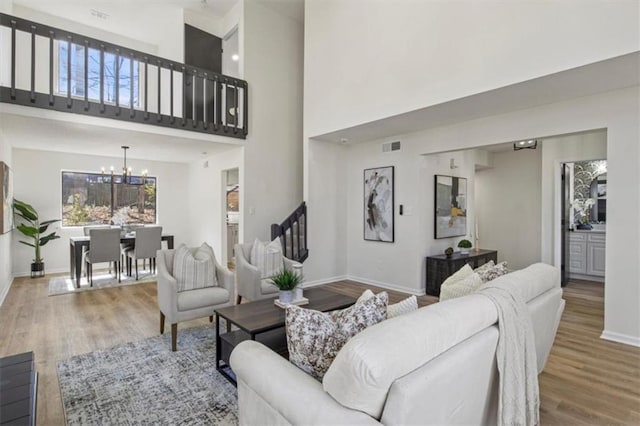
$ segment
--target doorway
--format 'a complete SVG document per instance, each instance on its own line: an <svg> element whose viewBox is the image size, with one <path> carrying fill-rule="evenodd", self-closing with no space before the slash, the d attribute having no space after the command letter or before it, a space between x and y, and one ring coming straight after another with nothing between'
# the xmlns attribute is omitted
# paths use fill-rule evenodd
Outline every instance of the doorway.
<svg viewBox="0 0 640 426"><path fill-rule="evenodd" d="M239 204L240 196L239 171L238 167L233 169L225 170L221 173L223 173L225 209L224 222L226 232L223 233L226 241L225 247L227 262L227 267L232 270L235 269L235 246L239 241L239 225L240 215Z"/></svg>

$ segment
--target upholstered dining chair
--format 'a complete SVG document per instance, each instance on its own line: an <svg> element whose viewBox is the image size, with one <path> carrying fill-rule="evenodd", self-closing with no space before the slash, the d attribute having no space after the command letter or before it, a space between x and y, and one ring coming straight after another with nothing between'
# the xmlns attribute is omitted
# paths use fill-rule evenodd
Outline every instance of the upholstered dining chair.
<svg viewBox="0 0 640 426"><path fill-rule="evenodd" d="M114 228L116 227L106 224L101 224L97 225L88 225L83 227L83 232L85 237L90 237L90 230L95 229L109 229ZM82 264L86 264L86 261L84 259L87 249L86 247L83 247L83 260ZM109 273L111 273L111 263L109 266ZM87 272L85 269L85 277Z"/></svg>
<svg viewBox="0 0 640 426"><path fill-rule="evenodd" d="M259 269L250 262L253 243L235 244L236 265L237 295L236 303L240 304L243 298L253 301L274 297L278 294L278 289L270 282L268 278L262 278ZM302 276L302 264L293 260L283 257L285 270L291 270Z"/></svg>
<svg viewBox="0 0 640 426"><path fill-rule="evenodd" d="M109 228L105 229L89 229L90 243L89 250L84 255L84 260L86 265L87 277L90 285L92 285L93 273L93 265L97 263L114 262L115 268L115 272L119 282L121 278L119 265L120 261L120 230L116 228Z"/></svg>
<svg viewBox="0 0 640 426"><path fill-rule="evenodd" d="M164 334L165 320L171 325L172 352L177 350L177 323L209 316L209 322L213 322L214 311L220 308L233 305L234 274L215 261L215 274L218 286L200 288L179 292L177 280L173 276L174 257L176 250L171 249L167 250L158 250L157 255L157 278L158 302L160 313L160 332ZM226 328L229 332L229 322Z"/></svg>
<svg viewBox="0 0 640 426"><path fill-rule="evenodd" d="M126 251L128 276L131 276L132 270L131 262L135 262L135 276L137 281L139 279L138 270L138 259L150 259L150 267L151 273L155 273L154 268L157 251L161 249L161 242L162 226L151 226L149 227L140 227L135 229L135 241L134 246Z"/></svg>

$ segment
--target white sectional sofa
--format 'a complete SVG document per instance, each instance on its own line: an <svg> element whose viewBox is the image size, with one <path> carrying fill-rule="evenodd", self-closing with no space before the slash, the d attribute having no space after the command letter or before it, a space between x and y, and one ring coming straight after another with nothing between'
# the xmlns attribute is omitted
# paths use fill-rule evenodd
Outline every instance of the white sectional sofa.
<svg viewBox="0 0 640 426"><path fill-rule="evenodd" d="M478 293L434 304L372 326L350 340L341 350L321 383L299 369L266 347L254 341L243 342L232 353L230 363L237 376L240 425L257 425L397 424L496 424L499 380L496 364L496 349L499 336L496 306L486 297ZM564 305L558 269L544 264L535 264L497 279L520 288L532 318L535 338L538 372L542 372L553 343Z"/></svg>

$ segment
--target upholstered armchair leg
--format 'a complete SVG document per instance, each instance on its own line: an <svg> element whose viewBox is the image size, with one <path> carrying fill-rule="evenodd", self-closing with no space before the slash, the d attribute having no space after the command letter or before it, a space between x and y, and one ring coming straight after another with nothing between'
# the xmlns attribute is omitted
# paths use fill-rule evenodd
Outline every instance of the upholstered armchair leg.
<svg viewBox="0 0 640 426"><path fill-rule="evenodd" d="M237 295L236 305L237 304L241 304L242 297L241 295Z"/></svg>
<svg viewBox="0 0 640 426"><path fill-rule="evenodd" d="M162 334L164 333L165 323L165 316L162 311L161 313L160 311L160 333Z"/></svg>
<svg viewBox="0 0 640 426"><path fill-rule="evenodd" d="M114 261L114 265L116 270L116 274L118 278L118 281L120 284L121 280L121 265L119 261L115 262Z"/></svg>
<svg viewBox="0 0 640 426"><path fill-rule="evenodd" d="M209 315L209 320L211 324L213 322L213 318L214 318L212 314L210 317Z"/></svg>
<svg viewBox="0 0 640 426"><path fill-rule="evenodd" d="M172 351L174 351L174 353L177 349L177 323L175 323L171 325L171 333L172 347Z"/></svg>

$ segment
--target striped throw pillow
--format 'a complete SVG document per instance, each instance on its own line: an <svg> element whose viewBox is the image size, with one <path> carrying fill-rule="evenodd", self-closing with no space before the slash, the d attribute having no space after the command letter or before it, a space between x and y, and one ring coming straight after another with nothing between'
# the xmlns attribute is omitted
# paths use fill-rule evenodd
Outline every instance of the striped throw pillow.
<svg viewBox="0 0 640 426"><path fill-rule="evenodd" d="M269 242L262 242L256 238L251 249L251 256L250 261L252 265L256 267L260 273L261 279L270 278L284 269L284 263L281 243L279 238L277 238L273 241Z"/></svg>
<svg viewBox="0 0 640 426"><path fill-rule="evenodd" d="M176 250L174 257L173 268L173 275L177 282L178 292L186 291L218 285L215 270L215 259L213 250L208 244L204 243L194 252L182 243Z"/></svg>

